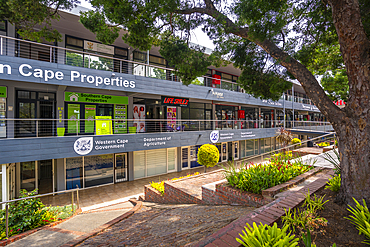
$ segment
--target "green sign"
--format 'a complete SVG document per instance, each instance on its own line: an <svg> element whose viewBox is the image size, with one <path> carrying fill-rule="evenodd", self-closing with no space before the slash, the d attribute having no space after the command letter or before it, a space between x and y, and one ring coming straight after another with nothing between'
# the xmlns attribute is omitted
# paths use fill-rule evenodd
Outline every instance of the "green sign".
<svg viewBox="0 0 370 247"><path fill-rule="evenodd" d="M0 86L0 98L6 98L7 96L7 87L4 87Z"/></svg>
<svg viewBox="0 0 370 247"><path fill-rule="evenodd" d="M79 133L79 121L78 121L80 118L80 105L78 104L68 104L68 120L69 118L68 125L68 133L77 133L77 130Z"/></svg>
<svg viewBox="0 0 370 247"><path fill-rule="evenodd" d="M85 133L94 133L94 124L96 113L96 106L94 105L85 105L85 119L87 119L89 120L85 120Z"/></svg>
<svg viewBox="0 0 370 247"><path fill-rule="evenodd" d="M96 135L111 135L112 133L112 120L108 120L106 119L111 119L111 116L95 116L95 119L105 119L103 120L96 120Z"/></svg>
<svg viewBox="0 0 370 247"><path fill-rule="evenodd" d="M114 133L117 134L123 134L127 133L127 120L126 122L127 116L127 105L115 105L114 110Z"/></svg>
<svg viewBox="0 0 370 247"><path fill-rule="evenodd" d="M71 92L65 92L65 101L75 102L92 103L114 104L123 104L127 105L128 103L128 97L124 96L117 96L98 94L83 93Z"/></svg>

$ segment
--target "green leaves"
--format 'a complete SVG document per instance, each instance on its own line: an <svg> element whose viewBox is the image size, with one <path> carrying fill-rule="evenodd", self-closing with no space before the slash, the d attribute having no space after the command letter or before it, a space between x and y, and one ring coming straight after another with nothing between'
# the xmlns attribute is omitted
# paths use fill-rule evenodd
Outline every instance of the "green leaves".
<svg viewBox="0 0 370 247"><path fill-rule="evenodd" d="M356 204L355 208L349 205L348 211L353 214L348 217L350 218L345 218L351 221L352 225L353 223L359 231L359 234L364 234L367 239L363 242L365 243L369 245L370 245L370 213L368 208L364 199L363 200L363 205L360 204L357 200L353 198Z"/></svg>
<svg viewBox="0 0 370 247"><path fill-rule="evenodd" d="M259 226L253 221L253 227L247 223L245 228L240 235L241 239L237 238L235 239L244 246L249 247L262 247L266 246L283 247L290 247L297 246L299 239L287 232L288 227L284 227L281 229L277 227L276 221L273 226L263 225L261 222Z"/></svg>
<svg viewBox="0 0 370 247"><path fill-rule="evenodd" d="M53 1L45 0L41 1L33 0L9 0L0 2L0 20L6 20L18 28L18 33L24 38L40 42L42 38L49 41L61 40L61 36L58 31L54 30L51 26L51 20L55 19L58 20L59 16L58 10L66 9L70 9L80 2L76 0L59 0Z"/></svg>
<svg viewBox="0 0 370 247"><path fill-rule="evenodd" d="M163 39L160 43L160 54L168 61L169 65L175 69L175 74L179 76L184 85L188 85L192 83L196 78L204 75L207 71L207 69L212 63L215 58L213 55L209 56L203 53L203 49L198 46L193 47L189 48L187 41L171 37Z"/></svg>

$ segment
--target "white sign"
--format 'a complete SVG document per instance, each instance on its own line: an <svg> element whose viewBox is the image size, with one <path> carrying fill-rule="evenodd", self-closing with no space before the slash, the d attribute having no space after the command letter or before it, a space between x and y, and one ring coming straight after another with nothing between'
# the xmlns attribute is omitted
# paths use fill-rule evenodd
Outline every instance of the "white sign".
<svg viewBox="0 0 370 247"><path fill-rule="evenodd" d="M46 69L34 68L28 64L21 64L18 69L19 75L26 77L33 77L46 82L50 80L57 80L62 81L69 80L73 82L84 83L95 85L96 87L107 86L113 86L127 88L135 88L136 86L135 81L130 81L126 80L122 77L112 75L108 77L96 76L81 73L78 71L70 71L69 77L61 71L57 71ZM5 74L12 75L12 66L5 64L0 64L0 74Z"/></svg>
<svg viewBox="0 0 370 247"><path fill-rule="evenodd" d="M245 138L256 137L254 136L256 135L251 132L241 132L241 138Z"/></svg>
<svg viewBox="0 0 370 247"><path fill-rule="evenodd" d="M211 90L212 95L217 97L218 98L224 98L224 94L223 93L214 91L213 87Z"/></svg>
<svg viewBox="0 0 370 247"><path fill-rule="evenodd" d="M93 137L84 137L76 140L74 144L74 150L77 154L81 155L85 155L89 154L92 151L93 147Z"/></svg>
<svg viewBox="0 0 370 247"><path fill-rule="evenodd" d="M92 51L95 51L107 54L111 54L114 55L114 47L90 41L84 40L84 49Z"/></svg>
<svg viewBox="0 0 370 247"><path fill-rule="evenodd" d="M211 132L210 135L210 141L213 143L217 143L219 139L219 131L217 130L215 130Z"/></svg>

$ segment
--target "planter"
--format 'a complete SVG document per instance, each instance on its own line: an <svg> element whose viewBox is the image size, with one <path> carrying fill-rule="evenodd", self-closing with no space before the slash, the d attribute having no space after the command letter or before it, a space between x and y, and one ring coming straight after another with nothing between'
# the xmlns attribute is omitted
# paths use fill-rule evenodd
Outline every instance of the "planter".
<svg viewBox="0 0 370 247"><path fill-rule="evenodd" d="M65 128L59 127L57 129L57 135L58 137L66 135L65 134Z"/></svg>

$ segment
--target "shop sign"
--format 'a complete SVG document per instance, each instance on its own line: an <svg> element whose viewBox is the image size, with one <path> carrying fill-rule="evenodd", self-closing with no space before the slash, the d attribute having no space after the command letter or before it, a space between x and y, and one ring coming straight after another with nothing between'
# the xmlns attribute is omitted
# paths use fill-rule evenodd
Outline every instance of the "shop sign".
<svg viewBox="0 0 370 247"><path fill-rule="evenodd" d="M108 120L111 119L111 116L95 116L96 122L96 135L109 135L113 134L112 131L112 120ZM102 120L97 120L100 119Z"/></svg>
<svg viewBox="0 0 370 247"><path fill-rule="evenodd" d="M188 107L189 101L189 99L188 98L184 98L172 97L161 96L161 104L164 105L169 106L173 106Z"/></svg>
<svg viewBox="0 0 370 247"><path fill-rule="evenodd" d="M85 93L69 92L65 92L65 101L75 102L88 103L94 103L115 104L123 104L127 105L128 103L128 97L124 96L115 96L111 95L95 94Z"/></svg>
<svg viewBox="0 0 370 247"><path fill-rule="evenodd" d="M224 94L220 92L215 91L213 88L210 90L212 96L216 96L218 98L224 98Z"/></svg>
<svg viewBox="0 0 370 247"><path fill-rule="evenodd" d="M251 132L241 132L241 138L249 138L257 136L256 135L252 133L254 132L249 131Z"/></svg>
<svg viewBox="0 0 370 247"><path fill-rule="evenodd" d="M6 98L7 96L7 87L4 87L0 86L0 98Z"/></svg>
<svg viewBox="0 0 370 247"><path fill-rule="evenodd" d="M18 72L20 76L27 77L33 77L39 80L46 82L53 80L62 81L69 80L72 82L78 82L91 84L97 87L106 86L114 86L122 88L136 88L136 82L134 81L125 80L123 77L113 75L108 77L96 76L80 73L79 71L71 70L68 78L62 71L57 71L49 69L45 69L35 68L28 64L21 64L18 68ZM12 75L12 67L7 64L0 64L0 74Z"/></svg>
<svg viewBox="0 0 370 247"><path fill-rule="evenodd" d="M101 53L110 54L114 55L114 47L98 43L85 40L84 41L84 48L85 50L101 52Z"/></svg>
<svg viewBox="0 0 370 247"><path fill-rule="evenodd" d="M97 140L94 141L94 137L81 137L83 138L78 138L74 143L74 150L77 154L81 155L85 155L89 154L92 150L102 150L121 149L122 152L122 150L128 142L128 140L126 139L119 139L121 138L108 140L109 139Z"/></svg>

